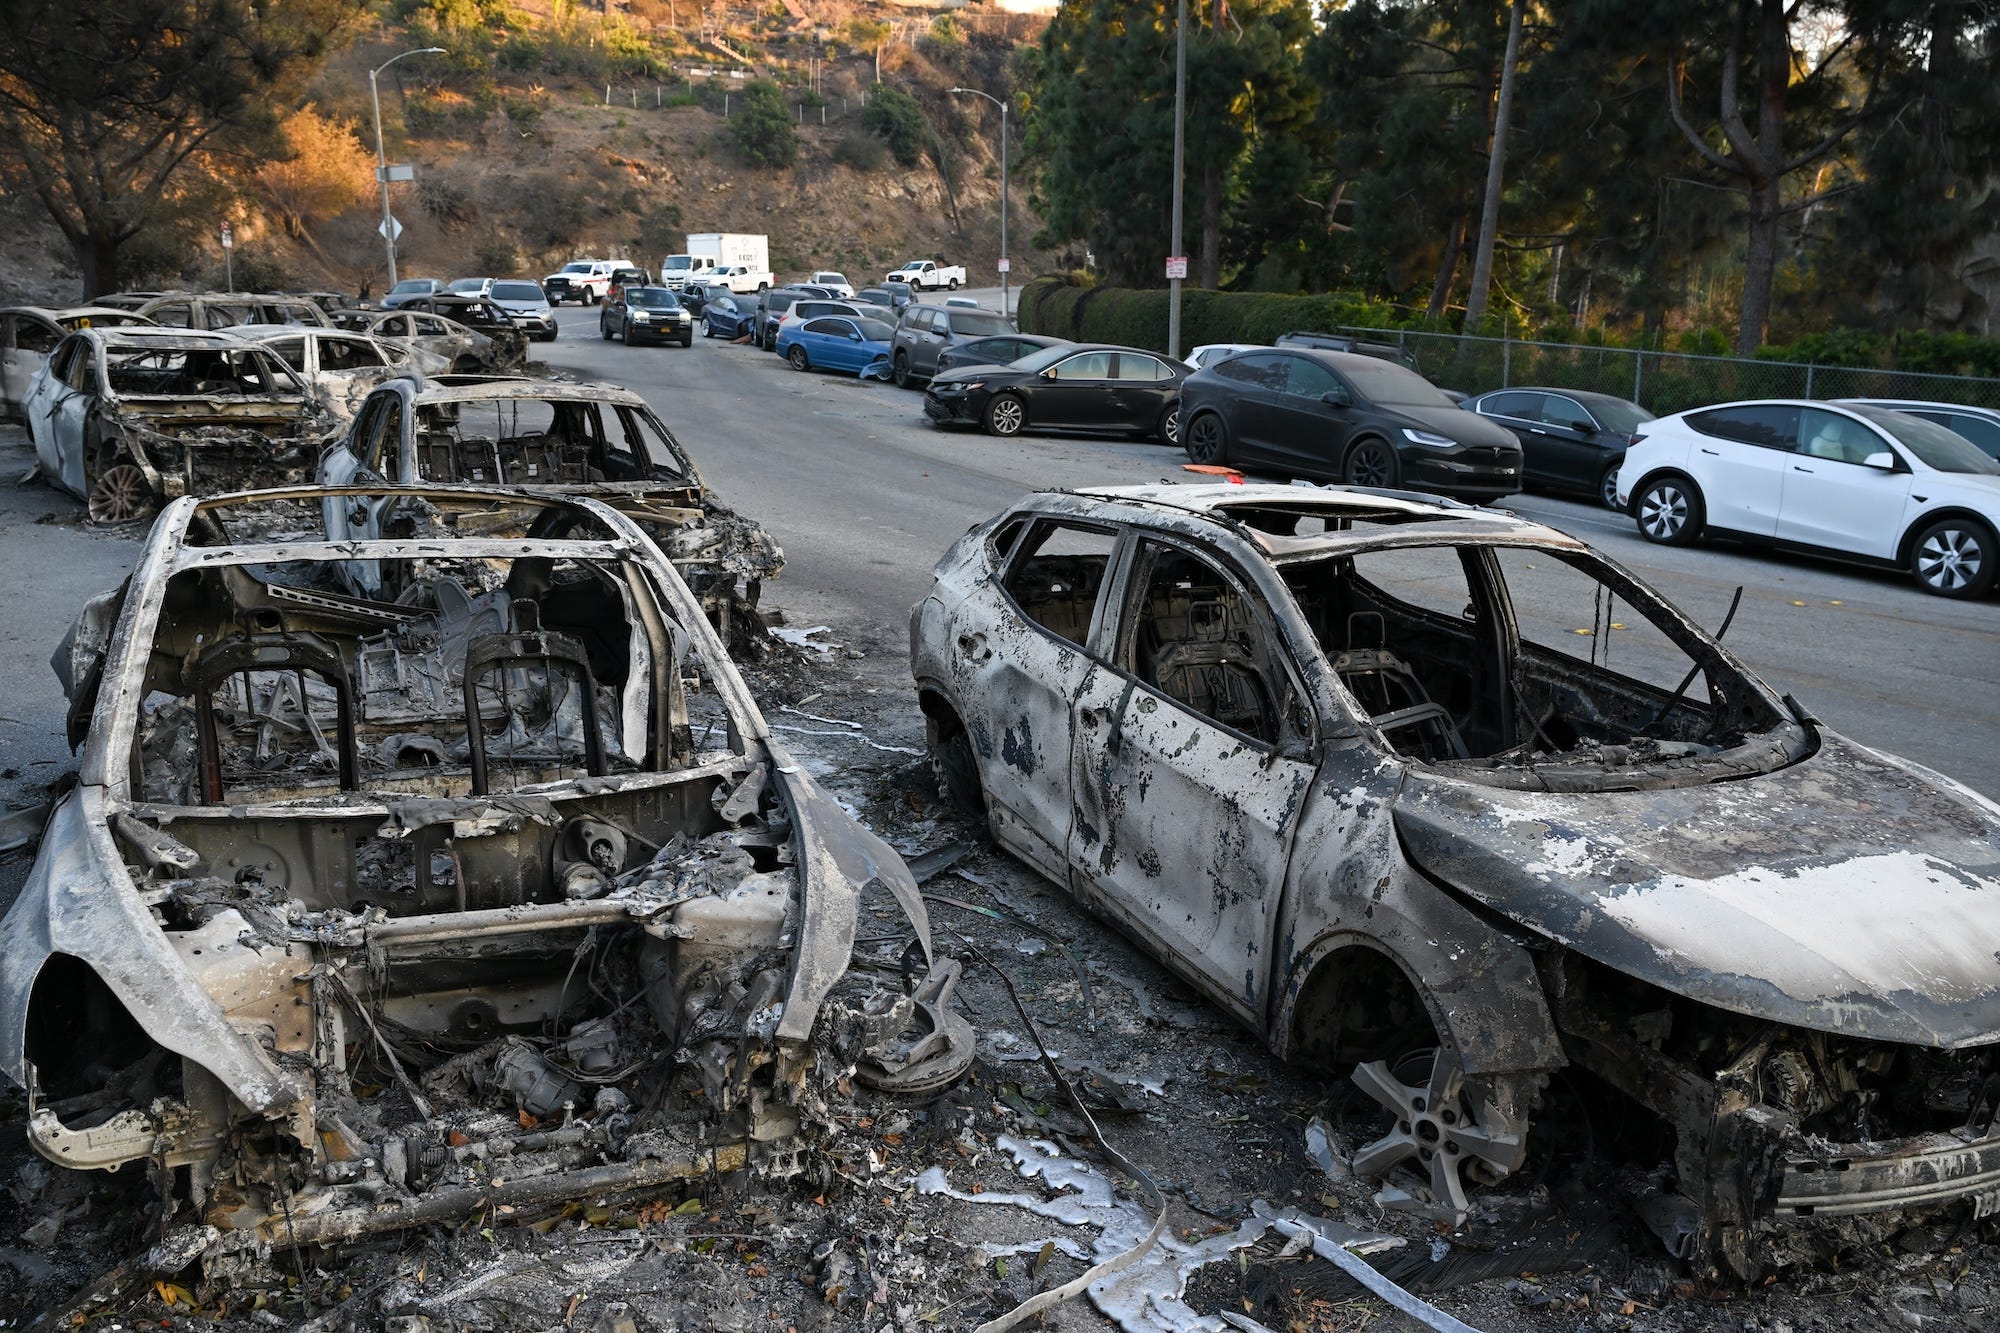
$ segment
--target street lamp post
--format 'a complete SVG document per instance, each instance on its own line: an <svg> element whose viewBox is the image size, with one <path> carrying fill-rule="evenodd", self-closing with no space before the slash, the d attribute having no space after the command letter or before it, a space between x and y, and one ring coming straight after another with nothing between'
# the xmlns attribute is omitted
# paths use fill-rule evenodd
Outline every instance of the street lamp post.
<svg viewBox="0 0 2000 1333"><path fill-rule="evenodd" d="M1009 314L1010 269L1011 263L1008 252L1009 174L1008 147L1009 103L982 91L968 88L955 87L949 90L952 94L969 94L981 97L999 107L1001 115L1001 186L1000 231L1002 306L1003 317Z"/></svg>
<svg viewBox="0 0 2000 1333"><path fill-rule="evenodd" d="M1187 0L1179 0L1177 28L1170 255L1178 257L1181 264L1185 264L1183 216L1183 192L1185 141L1185 102L1187 43ZM1170 280L1169 326L1167 354L1172 358L1180 357L1182 278L1174 275Z"/></svg>
<svg viewBox="0 0 2000 1333"><path fill-rule="evenodd" d="M381 191L382 219L381 230L386 243L388 288L392 289L397 281L395 225L390 211L389 178L385 154L379 100L378 78L381 71L400 60L414 55L444 53L445 48L422 48L401 53L369 71L369 77L378 160L377 173Z"/></svg>

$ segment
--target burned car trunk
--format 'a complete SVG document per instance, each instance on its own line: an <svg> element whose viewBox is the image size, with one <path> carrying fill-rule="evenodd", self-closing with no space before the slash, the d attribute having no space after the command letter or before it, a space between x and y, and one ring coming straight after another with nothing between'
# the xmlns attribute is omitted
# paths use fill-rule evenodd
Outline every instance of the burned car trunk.
<svg viewBox="0 0 2000 1333"><path fill-rule="evenodd" d="M79 785L58 807L27 885L0 928L0 1067L28 1091L30 1142L51 1161L82 1170L148 1163L173 1215L209 1227L212 1262L457 1216L474 1202L528 1209L584 1192L618 1193L745 1167L796 1173L851 1074L912 1090L944 1086L970 1062L970 1031L949 1008L956 964L932 959L921 897L897 856L823 795L770 734L685 585L630 521L600 503L541 498L554 538L488 536L493 494L421 491L437 522L421 540L350 543L255 539L319 503L311 491L277 492L170 506L131 580L97 678ZM875 884L905 911L918 985L882 988L847 974L860 895ZM336 592L327 567L353 555L408 567L394 603ZM74 671L97 635L85 632L63 654Z"/></svg>
<svg viewBox="0 0 2000 1333"><path fill-rule="evenodd" d="M166 498L304 481L316 446L337 427L297 377L266 349L222 333L124 328L79 330L61 342L31 386L25 408L42 475L48 482L85 500L94 521L116 523L142 518Z"/></svg>
<svg viewBox="0 0 2000 1333"><path fill-rule="evenodd" d="M2000 807L1943 777L1827 732L1665 599L1572 537L1510 517L1384 490L1157 486L1034 495L954 545L912 616L912 664L942 786L1006 845L1141 943L1286 1057L1326 1067L1376 1104L1384 1129L1352 1161L1383 1202L1461 1225L1473 1194L1523 1167L1556 1071L1581 1068L1620 1120L1645 1119L1659 1177L1645 1217L1675 1253L1740 1278L1861 1243L1942 1209L1992 1212L2000 1180Z"/></svg>

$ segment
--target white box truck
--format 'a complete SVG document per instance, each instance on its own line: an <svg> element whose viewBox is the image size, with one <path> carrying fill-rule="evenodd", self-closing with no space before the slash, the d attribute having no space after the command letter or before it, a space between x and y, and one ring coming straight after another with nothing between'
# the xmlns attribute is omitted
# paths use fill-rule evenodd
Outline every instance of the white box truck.
<svg viewBox="0 0 2000 1333"><path fill-rule="evenodd" d="M660 278L663 285L676 290L718 281L723 282L739 293L759 291L774 284L769 264L767 235L758 234L717 233L692 233L686 237L686 252L666 255L661 261Z"/></svg>

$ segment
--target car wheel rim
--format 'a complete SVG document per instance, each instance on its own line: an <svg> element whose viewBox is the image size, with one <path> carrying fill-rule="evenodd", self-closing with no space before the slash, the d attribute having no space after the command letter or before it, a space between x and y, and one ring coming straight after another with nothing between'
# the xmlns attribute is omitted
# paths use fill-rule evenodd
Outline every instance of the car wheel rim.
<svg viewBox="0 0 2000 1333"><path fill-rule="evenodd" d="M1178 443L1180 434L1180 413L1178 408L1169 411L1163 420L1161 428L1161 433L1165 442L1170 445Z"/></svg>
<svg viewBox="0 0 2000 1333"><path fill-rule="evenodd" d="M1356 1176L1381 1181L1406 1162L1425 1178L1426 1210L1432 1217L1462 1220L1470 1209L1467 1187L1496 1182L1520 1165L1524 1151L1519 1127L1487 1108L1475 1107L1465 1088L1461 1064L1435 1051L1407 1057L1392 1071L1384 1060L1358 1064L1352 1075L1354 1083L1391 1115L1388 1133L1359 1149L1351 1160Z"/></svg>
<svg viewBox="0 0 2000 1333"><path fill-rule="evenodd" d="M123 462L105 470L91 488L87 501L88 514L93 521L102 524L115 524L133 521L143 516L151 505L151 491L144 475L137 466Z"/></svg>
<svg viewBox="0 0 2000 1333"><path fill-rule="evenodd" d="M1918 576L1926 585L1943 591L1954 592L1962 590L1979 577L1984 561L1982 546L1976 535L1964 529L1946 528L1930 534L1922 544L1918 553Z"/></svg>
<svg viewBox="0 0 2000 1333"><path fill-rule="evenodd" d="M1608 508L1617 509L1617 484L1618 472L1616 468L1606 471L1600 482L1600 500Z"/></svg>
<svg viewBox="0 0 2000 1333"><path fill-rule="evenodd" d="M1002 399L993 407L993 419L996 432L1005 435L1017 433L1022 424L1023 415L1021 405L1013 399Z"/></svg>
<svg viewBox="0 0 2000 1333"><path fill-rule="evenodd" d="M1679 534L1686 521L1688 507L1686 497L1676 487L1661 486L1647 493L1641 505L1640 524L1648 535L1657 538L1666 538Z"/></svg>
<svg viewBox="0 0 2000 1333"><path fill-rule="evenodd" d="M1187 451L1192 461L1201 464L1211 464L1220 453L1221 433L1219 423L1214 417L1204 416L1194 421L1189 428Z"/></svg>
<svg viewBox="0 0 2000 1333"><path fill-rule="evenodd" d="M802 371L807 368L807 359L802 349L794 347L790 353L788 358L794 369Z"/></svg>
<svg viewBox="0 0 2000 1333"><path fill-rule="evenodd" d="M1389 473L1387 461L1380 446L1365 446L1356 453L1352 465L1353 480L1358 484L1366 486L1381 486L1387 481Z"/></svg>

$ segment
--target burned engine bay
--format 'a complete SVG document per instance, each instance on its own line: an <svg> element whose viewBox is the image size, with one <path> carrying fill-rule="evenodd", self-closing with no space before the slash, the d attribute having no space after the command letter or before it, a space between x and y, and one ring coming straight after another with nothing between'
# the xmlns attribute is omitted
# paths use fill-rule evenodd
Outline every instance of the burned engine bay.
<svg viewBox="0 0 2000 1333"><path fill-rule="evenodd" d="M119 628L100 657L81 633L58 656L86 718L82 782L56 809L35 870L0 931L0 1061L31 1093L31 1142L49 1160L80 1169L147 1163L160 1193L203 1231L211 1263L459 1215L475 1201L525 1210L588 1192L648 1189L746 1167L780 1176L805 1170L815 1127L849 1079L904 1092L945 1086L970 1063L971 1032L949 1006L957 964L932 960L921 898L896 855L824 795L774 741L687 588L627 519L594 502L541 501L562 514L560 541L441 535L497 503L491 495L426 491L442 523L419 542L199 544L222 529L185 500L169 508L117 609ZM857 904L871 884L890 892L909 918L903 985L847 975ZM338 593L326 566L353 557L400 565L393 604Z"/></svg>

